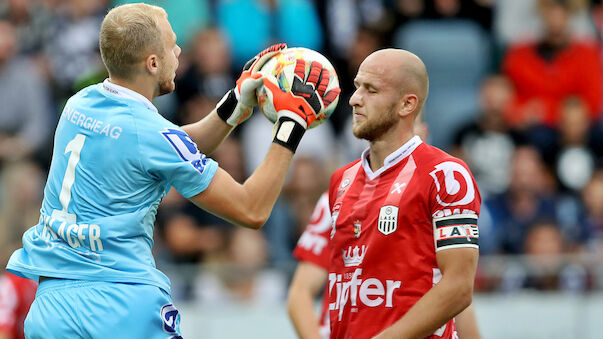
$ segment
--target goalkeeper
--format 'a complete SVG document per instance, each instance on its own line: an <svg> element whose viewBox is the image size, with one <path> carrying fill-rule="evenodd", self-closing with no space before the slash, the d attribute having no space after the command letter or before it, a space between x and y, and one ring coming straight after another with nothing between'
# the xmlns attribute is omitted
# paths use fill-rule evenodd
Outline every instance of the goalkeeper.
<svg viewBox="0 0 603 339"><path fill-rule="evenodd" d="M13 254L7 266L9 271L23 277L40 281L38 292L25 322L26 338L180 338L178 310L171 303L169 278L156 269L152 254L154 218L160 201L172 186L200 207L243 227L259 229L268 217L280 191L294 152L310 121L315 117L316 100L309 104L305 98L319 98L319 106L324 105L323 96L316 90L317 84L304 82L304 94L295 90L275 96L273 101L280 117L275 125L275 139L263 162L244 184L239 184L203 153L211 153L234 127L249 117L256 102L255 90L264 80L255 70L286 45L272 46L247 63L234 89L228 92L213 111L204 120L180 128L161 117L150 101L155 97L172 92L180 49L163 8L141 4L131 4L114 8L104 18L100 33L100 51L110 77L102 83L87 87L69 99L63 111L56 129L52 162L45 189L39 222L23 235L23 247ZM317 63L315 73L323 68Z"/></svg>

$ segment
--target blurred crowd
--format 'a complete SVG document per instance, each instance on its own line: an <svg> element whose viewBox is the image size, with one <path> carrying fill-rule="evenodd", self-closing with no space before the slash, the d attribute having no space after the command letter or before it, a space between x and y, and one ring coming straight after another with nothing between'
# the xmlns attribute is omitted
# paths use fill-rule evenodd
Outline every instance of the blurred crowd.
<svg viewBox="0 0 603 339"><path fill-rule="evenodd" d="M602 53L603 7L601 0L245 0L151 0L146 2L164 7L183 50L176 79L176 91L155 101L160 113L178 125L198 121L211 111L225 92L232 87L245 61L273 42L284 42L293 47L306 47L323 52L335 66L343 90L337 110L325 125L309 131L298 151L283 192L269 220L260 233L238 228L193 206L173 190L163 200L157 219L155 251L158 264L172 278L174 298L213 303L283 301L294 264L291 254L319 196L327 188L330 174L338 167L359 157L366 144L351 136L351 109L347 102L353 91L353 78L362 60L375 49L393 47L408 49L423 59L430 75L430 91L423 114L429 133L426 141L466 160L475 176L484 200L479 221L481 261L476 288L481 291L514 291L520 289L587 291L603 288L603 271L595 258L603 258L603 65ZM21 232L37 223L45 179L52 150L52 133L66 99L83 87L107 78L98 50L98 34L102 18L109 8L132 0L4 0L0 2L0 263L3 268L11 252L20 245ZM257 166L271 143L272 125L258 112L210 155L236 179L243 182ZM487 260L496 254L515 259L502 262Z"/></svg>

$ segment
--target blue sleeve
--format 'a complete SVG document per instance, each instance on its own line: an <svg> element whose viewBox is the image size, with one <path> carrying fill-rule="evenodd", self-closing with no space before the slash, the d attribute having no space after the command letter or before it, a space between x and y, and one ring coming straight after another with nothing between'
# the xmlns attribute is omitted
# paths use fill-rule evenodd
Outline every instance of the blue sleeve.
<svg viewBox="0 0 603 339"><path fill-rule="evenodd" d="M214 176L218 167L217 163L200 152L192 139L180 128L166 121L162 123L143 122L138 131L138 142L140 146L142 167L152 175L162 181L173 187L186 198L194 196L206 189Z"/></svg>

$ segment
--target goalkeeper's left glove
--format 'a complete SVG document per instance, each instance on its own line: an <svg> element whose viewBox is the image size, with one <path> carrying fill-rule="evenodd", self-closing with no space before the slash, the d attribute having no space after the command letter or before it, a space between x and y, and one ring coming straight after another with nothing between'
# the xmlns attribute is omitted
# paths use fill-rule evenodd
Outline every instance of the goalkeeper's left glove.
<svg viewBox="0 0 603 339"><path fill-rule="evenodd" d="M244 65L243 71L236 83L235 88L229 90L216 106L217 113L221 119L231 126L236 126L249 118L253 111L253 107L257 105L256 89L263 84L262 75L257 73L268 60L283 49L288 46L283 43L279 43L271 46L262 51Z"/></svg>
<svg viewBox="0 0 603 339"><path fill-rule="evenodd" d="M334 88L326 92L329 79L329 71L319 62L313 61L310 66L309 75L305 77L305 60L297 59L291 91L283 91L268 78L264 78L264 84L272 93L272 100L278 117L273 131L274 135L273 141L295 152L306 130L319 118L325 118L318 115L340 94L340 88Z"/></svg>

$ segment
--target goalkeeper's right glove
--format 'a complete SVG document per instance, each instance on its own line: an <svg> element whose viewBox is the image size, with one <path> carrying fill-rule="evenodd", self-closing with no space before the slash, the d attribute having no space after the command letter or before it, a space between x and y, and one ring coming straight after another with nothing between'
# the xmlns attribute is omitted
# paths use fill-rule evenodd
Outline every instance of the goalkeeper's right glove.
<svg viewBox="0 0 603 339"><path fill-rule="evenodd" d="M267 48L258 54L244 65L242 74L236 82L236 86L225 94L216 107L217 114L222 120L231 126L236 126L249 118L253 111L253 107L257 105L256 89L262 84L261 74L257 73L262 66L273 56L288 46L284 43L280 43Z"/></svg>
<svg viewBox="0 0 603 339"><path fill-rule="evenodd" d="M295 152L305 132L317 118L324 119L318 114L323 114L324 108L330 104L337 96L340 92L340 88L335 88L325 93L329 80L329 71L323 67L323 65L316 61L311 62L310 71L307 78L305 78L305 61L302 59L297 59L292 86L289 92L282 91L279 86L266 77L264 79L264 84L271 92L273 96L273 104L277 113L278 118L274 128L274 142L284 146Z"/></svg>

